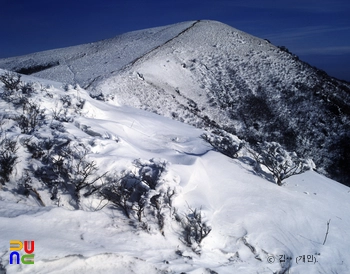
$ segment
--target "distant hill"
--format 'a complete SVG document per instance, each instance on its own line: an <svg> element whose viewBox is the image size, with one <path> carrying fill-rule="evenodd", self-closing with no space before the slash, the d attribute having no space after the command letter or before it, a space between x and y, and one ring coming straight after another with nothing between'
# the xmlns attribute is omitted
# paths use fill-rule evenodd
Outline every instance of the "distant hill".
<svg viewBox="0 0 350 274"><path fill-rule="evenodd" d="M94 43L36 53L18 57L0 59L0 68L66 83L77 83L84 88L89 90L93 97L118 105L128 105L147 110L202 128L219 128L251 143L267 140L279 142L289 150L313 159L319 172L350 186L350 171L347 166L350 160L350 84L336 79L302 61L283 47L276 47L266 40L258 38L221 23L213 21L193 21L162 27L132 32L110 39Z"/></svg>

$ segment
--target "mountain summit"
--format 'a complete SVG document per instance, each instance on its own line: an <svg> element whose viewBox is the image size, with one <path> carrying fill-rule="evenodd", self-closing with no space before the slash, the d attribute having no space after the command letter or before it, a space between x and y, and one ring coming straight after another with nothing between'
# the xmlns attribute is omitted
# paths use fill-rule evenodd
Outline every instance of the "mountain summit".
<svg viewBox="0 0 350 274"><path fill-rule="evenodd" d="M99 42L36 53L18 57L0 59L0 68L71 84L76 83L89 91L92 97L107 100L112 104L133 106L194 125L199 128L214 129L234 134L252 144L265 141L277 141L287 149L305 157L312 158L319 172L348 185L350 180L350 172L348 168L350 157L350 84L336 79L302 61L284 47L276 47L266 40L255 37L219 22L211 21L191 21L168 26L132 32Z"/></svg>

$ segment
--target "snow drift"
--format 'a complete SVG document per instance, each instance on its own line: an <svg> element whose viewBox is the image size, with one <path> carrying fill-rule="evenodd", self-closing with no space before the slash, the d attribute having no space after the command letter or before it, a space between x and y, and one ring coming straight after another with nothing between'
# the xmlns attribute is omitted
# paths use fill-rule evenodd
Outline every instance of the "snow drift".
<svg viewBox="0 0 350 274"><path fill-rule="evenodd" d="M104 272L143 273L285 273L347 273L349 269L348 247L350 218L346 210L349 206L349 188L312 171L288 178L281 187L266 179L257 171L251 155L245 150L240 151L237 159L229 158L215 151L200 137L203 131L182 123L151 113L125 106L116 106L92 99L84 88L68 86L63 89L62 84L24 76L22 81L31 82L34 88L29 99L39 105L45 116L31 133L22 133L14 117L23 111L18 105L1 100L2 137L18 141L17 162L8 182L0 189L0 245L1 251L0 270L7 273L73 273L78 272L100 273ZM52 141L56 144L41 150L57 160L58 150L66 140L79 151L84 147L86 159L95 162L98 168L91 178L98 174L123 174L129 170L135 175L152 175L157 162L166 166L159 177L158 184L149 191L164 197L168 190L173 190L172 202L163 207L161 212L164 222L161 230L157 218L155 206L146 207L140 223L135 210L131 210L129 219L120 208L95 193L85 196L82 191L79 200L69 192L71 181L57 186L54 193L52 185L43 181L43 173L36 173L48 160L30 150L39 139L44 143ZM196 208L201 213L201 224L206 224L212 230L199 244L194 242L190 245L186 242L181 219L192 216ZM31 265L9 263L11 240L35 240L35 262ZM31 176L27 193L20 190L27 173ZM65 164L69 165L78 159L66 157ZM330 229L326 239L327 223L330 219ZM95 187L103 186L104 182L96 182Z"/></svg>

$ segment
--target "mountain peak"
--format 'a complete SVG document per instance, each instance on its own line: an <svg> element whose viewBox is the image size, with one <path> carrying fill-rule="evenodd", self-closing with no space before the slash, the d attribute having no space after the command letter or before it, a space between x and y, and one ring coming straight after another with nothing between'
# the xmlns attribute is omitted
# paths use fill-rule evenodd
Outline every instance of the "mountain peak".
<svg viewBox="0 0 350 274"><path fill-rule="evenodd" d="M346 167L349 158L348 147L342 144L350 143L349 128L350 106L350 84L335 79L302 61L283 47L279 48L264 39L258 38L219 22L199 20L132 32L99 42L6 59L0 59L0 67L64 83L76 83L90 91L91 95L96 98L103 98L111 103L119 105L128 105L154 112L203 128L215 128L235 134L251 143L266 141L277 141L288 149L313 159L322 173L345 183L349 181L350 174Z"/></svg>

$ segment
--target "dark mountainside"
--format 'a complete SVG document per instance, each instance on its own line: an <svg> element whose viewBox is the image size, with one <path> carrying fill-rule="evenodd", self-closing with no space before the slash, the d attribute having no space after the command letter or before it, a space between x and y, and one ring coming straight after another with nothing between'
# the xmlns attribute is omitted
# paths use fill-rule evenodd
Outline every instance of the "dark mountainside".
<svg viewBox="0 0 350 274"><path fill-rule="evenodd" d="M318 171L350 187L350 83L336 79L302 61L284 47L277 47L262 39L257 38L223 24L211 21L195 21L130 33L111 39L95 43L0 60L0 68L71 84L77 83L90 91L94 97L146 109L203 128L220 129L233 134L252 144L263 141L276 141L283 145L287 150L294 151L300 156L312 158L316 164Z"/></svg>

